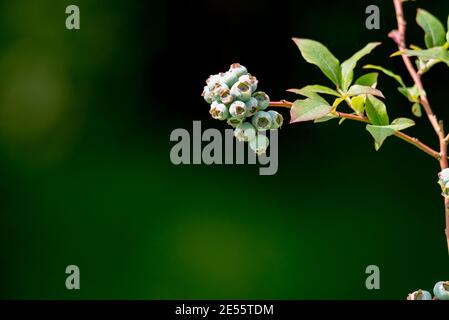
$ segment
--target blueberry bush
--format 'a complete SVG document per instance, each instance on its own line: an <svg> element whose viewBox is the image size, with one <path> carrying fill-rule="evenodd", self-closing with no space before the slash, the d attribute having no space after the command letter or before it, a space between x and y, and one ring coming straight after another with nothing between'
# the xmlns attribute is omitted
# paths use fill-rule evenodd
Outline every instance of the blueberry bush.
<svg viewBox="0 0 449 320"><path fill-rule="evenodd" d="M206 82L203 93L204 99L211 105L210 112L213 118L225 121L235 129L235 136L238 140L248 142L250 147L258 154L265 153L270 142L263 132L267 130L275 130L283 126L282 114L266 108L277 108L281 107L290 109L290 124L307 121L322 122L337 119L341 122L345 120L353 120L366 124L366 129L374 140L375 149L379 150L387 138L395 136L412 145L436 160L439 165L438 182L441 187L445 211L447 245L449 250L449 175L447 146L449 142L449 134L446 134L443 123L434 112L422 80L436 64L449 66L449 16L446 26L436 17L424 9L417 9L416 22L424 31L424 47L406 44L406 23L403 11L403 4L409 0L393 0L398 27L387 35L397 44L398 50L390 56L401 58L407 70L410 84L399 75L378 65L368 64L363 67L367 72L356 79L353 75L358 61L371 53L380 43L376 42L368 44L348 59L341 63L326 46L315 40L295 38L293 40L305 61L318 67L324 75L332 82L333 86L317 85L307 85L301 88L286 90L300 97L293 102L285 100L271 101L266 93L257 90L258 82L243 65L234 63L227 72L211 76ZM434 132L438 142L438 148L434 148L403 132L416 124L413 119L402 117L390 120L384 95L377 87L379 74L395 79L398 85L398 92L406 98L411 107L412 114L416 117L426 116ZM449 300L449 282L440 281L434 286L434 300ZM408 300L431 300L432 296L428 291L418 290L408 295ZM343 107L350 111L342 111Z"/></svg>

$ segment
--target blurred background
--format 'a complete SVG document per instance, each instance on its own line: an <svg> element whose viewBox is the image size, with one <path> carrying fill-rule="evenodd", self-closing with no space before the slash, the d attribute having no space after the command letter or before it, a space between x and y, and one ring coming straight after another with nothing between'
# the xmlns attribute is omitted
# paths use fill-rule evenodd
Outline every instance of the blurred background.
<svg viewBox="0 0 449 320"><path fill-rule="evenodd" d="M346 121L341 127L337 123L284 125L279 135L279 170L275 176L260 176L255 165L172 165L169 159L171 130L181 127L191 131L193 120L201 120L204 128L226 129L223 123L210 119L208 107L200 95L208 75L226 70L233 61L243 63L259 80L259 87L275 99L295 99L285 89L312 84L331 85L318 69L304 62L290 37L314 38L325 44L342 61L371 41L383 41L383 45L357 65L356 76L363 74L361 64L379 64L403 74L407 84L411 85L399 58L387 58L396 48L386 35L396 25L391 1L285 1L273 0L123 1L88 1L18 0L0 2L0 298L11 299L404 299L413 289L432 289L434 282L449 279L449 262L444 234L444 213L437 179L438 165L430 157L392 137L379 152L375 152L372 139L361 124ZM442 119L449 119L447 96L449 69L442 65L434 68L425 80L431 102ZM424 45L423 34L413 21L417 6L424 7L446 22L449 6L446 0L406 2L410 44ZM381 75L379 86L388 99L390 117L411 116L411 105L396 90L395 81ZM72 32L65 28L65 8L74 3L81 9L81 30ZM65 267L71 264L80 266L82 290L65 289ZM424 117L408 132L436 147L436 138ZM365 29L365 8L373 3L381 9L381 30ZM366 266L379 265L381 290L365 289Z"/></svg>

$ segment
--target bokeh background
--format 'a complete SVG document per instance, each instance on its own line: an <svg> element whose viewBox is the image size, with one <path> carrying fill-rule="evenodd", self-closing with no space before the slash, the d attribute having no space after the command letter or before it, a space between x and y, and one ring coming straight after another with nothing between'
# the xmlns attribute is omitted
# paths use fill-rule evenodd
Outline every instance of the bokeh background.
<svg viewBox="0 0 449 320"><path fill-rule="evenodd" d="M204 128L227 128L221 123L209 118L207 105L200 96L207 75L228 69L229 63L240 62L259 78L261 89L267 91L273 99L292 98L284 89L317 83L330 85L316 67L306 64L290 37L309 37L325 43L342 62L370 41L383 41L383 45L360 63L356 73L361 76L363 63L380 64L395 71L405 73L399 58L387 58L396 48L386 35L396 25L391 1L202 0L196 1L94 1L14 0L0 3L0 298L35 299L402 299L415 288L431 289L436 281L449 278L449 262L444 235L444 216L437 178L438 166L430 157L392 137L375 153L372 139L361 124L346 121L341 127L337 123L285 125L280 132L279 171L275 176L259 176L255 165L203 166L173 166L169 159L171 130L178 128L192 129L192 120L201 120ZM443 119L449 119L447 100L448 67L437 66L425 80L433 107ZM413 21L417 5L424 7L446 22L449 6L446 0L406 2L411 42L422 46L424 37ZM379 86L386 94L391 119L398 115L411 117L410 104L397 93L395 81L381 76ZM65 288L65 267L71 263L81 267L81 290L70 291ZM65 8L72 3L81 8L81 31L65 30ZM381 29L370 31L365 28L365 8L372 3L381 8ZM365 288L365 268L373 263L381 270L381 289L370 291ZM424 117L409 132L435 147L437 141Z"/></svg>

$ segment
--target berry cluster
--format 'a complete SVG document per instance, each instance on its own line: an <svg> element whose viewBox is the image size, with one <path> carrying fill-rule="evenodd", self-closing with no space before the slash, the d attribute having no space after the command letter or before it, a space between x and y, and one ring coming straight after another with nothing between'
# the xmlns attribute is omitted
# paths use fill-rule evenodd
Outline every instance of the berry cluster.
<svg viewBox="0 0 449 320"><path fill-rule="evenodd" d="M267 130L280 128L283 123L283 118L281 114L275 111L264 111L269 107L270 103L269 97L265 92L257 91L258 82L257 78L248 73L247 69L241 65L236 63L231 65L227 72L209 76L207 80L202 95L206 102L210 104L210 114L215 119L225 121L234 128L234 135L240 141L248 142L251 149L258 155L266 152L269 144L269 140L264 133Z"/></svg>
<svg viewBox="0 0 449 320"><path fill-rule="evenodd" d="M407 300L449 300L449 281L441 281L436 283L433 289L434 297L433 299L432 296L430 292L423 290L418 290L408 295Z"/></svg>

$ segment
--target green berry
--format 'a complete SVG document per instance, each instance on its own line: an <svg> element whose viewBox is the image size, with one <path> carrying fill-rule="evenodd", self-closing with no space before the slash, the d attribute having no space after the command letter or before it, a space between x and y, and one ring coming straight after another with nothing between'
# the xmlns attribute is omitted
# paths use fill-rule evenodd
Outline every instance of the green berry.
<svg viewBox="0 0 449 320"><path fill-rule="evenodd" d="M256 136L256 131L253 125L248 122L246 122L238 125L234 131L234 134L237 139L238 140L242 142L252 141Z"/></svg>
<svg viewBox="0 0 449 320"><path fill-rule="evenodd" d="M430 292L423 290L418 290L414 292L409 294L407 298L407 300L432 300L432 296L430 293Z"/></svg>
<svg viewBox="0 0 449 320"><path fill-rule="evenodd" d="M277 129L281 127L283 123L284 120L282 115L276 111L270 110L266 112L269 113L272 119L272 124L271 129Z"/></svg>
<svg viewBox="0 0 449 320"><path fill-rule="evenodd" d="M214 101L211 105L210 111L209 112L214 119L221 120L225 120L227 119L229 115L227 107L224 104Z"/></svg>
<svg viewBox="0 0 449 320"><path fill-rule="evenodd" d="M244 82L245 82L249 83L251 87L251 91L254 92L257 90L258 82L257 78L251 75L252 74L246 74L248 75L244 75L239 78L239 81Z"/></svg>
<svg viewBox="0 0 449 320"><path fill-rule="evenodd" d="M258 111L253 117L252 119L252 123L254 126L258 131L262 131L270 129L272 125L272 119L271 115L267 112L263 111Z"/></svg>
<svg viewBox="0 0 449 320"><path fill-rule="evenodd" d="M250 100L249 100L245 103L246 107L246 117L249 117L254 115L258 110L258 103L256 99L252 97L251 96Z"/></svg>
<svg viewBox="0 0 449 320"><path fill-rule="evenodd" d="M264 92L260 91L255 93L254 92L253 96L258 102L258 106L259 110L264 110L269 107L270 101L269 96Z"/></svg>
<svg viewBox="0 0 449 320"><path fill-rule="evenodd" d="M251 91L251 85L247 82L238 81L232 86L231 90L231 94L235 96L237 100L239 100L245 102L249 100L250 100L252 92Z"/></svg>
<svg viewBox="0 0 449 320"><path fill-rule="evenodd" d="M239 79L239 78L236 73L234 73L229 71L225 73L224 72L222 79L223 82L227 84L230 89Z"/></svg>
<svg viewBox="0 0 449 320"><path fill-rule="evenodd" d="M435 296L438 300L449 300L449 281L441 281L437 283L436 283L433 289L433 292Z"/></svg>
<svg viewBox="0 0 449 320"><path fill-rule="evenodd" d="M246 111L246 106L244 102L240 101L236 101L232 103L229 108L229 112L232 117L242 119L245 117Z"/></svg>
<svg viewBox="0 0 449 320"><path fill-rule="evenodd" d="M220 91L220 101L225 104L229 105L230 104L235 101L235 96L234 96L231 94L229 89L225 89L225 90Z"/></svg>
<svg viewBox="0 0 449 320"><path fill-rule="evenodd" d="M235 128L243 122L243 119L242 118L238 118L232 117L228 119L227 122L231 127Z"/></svg>
<svg viewBox="0 0 449 320"><path fill-rule="evenodd" d="M222 76L219 74L215 74L217 75L211 75L206 81L207 87L212 91L216 85L220 83L222 80Z"/></svg>
<svg viewBox="0 0 449 320"><path fill-rule="evenodd" d="M258 155L264 154L266 151L269 145L269 140L265 135L261 135L259 134L252 140L249 143L250 148Z"/></svg>
<svg viewBox="0 0 449 320"><path fill-rule="evenodd" d="M231 65L229 71L230 72L236 75L237 77L238 78L242 76L247 74L248 72L246 68L238 63L235 63Z"/></svg>
<svg viewBox="0 0 449 320"><path fill-rule="evenodd" d="M211 104L212 103L214 99L214 95L213 94L207 86L205 86L203 91L202 95L205 101L209 104Z"/></svg>

